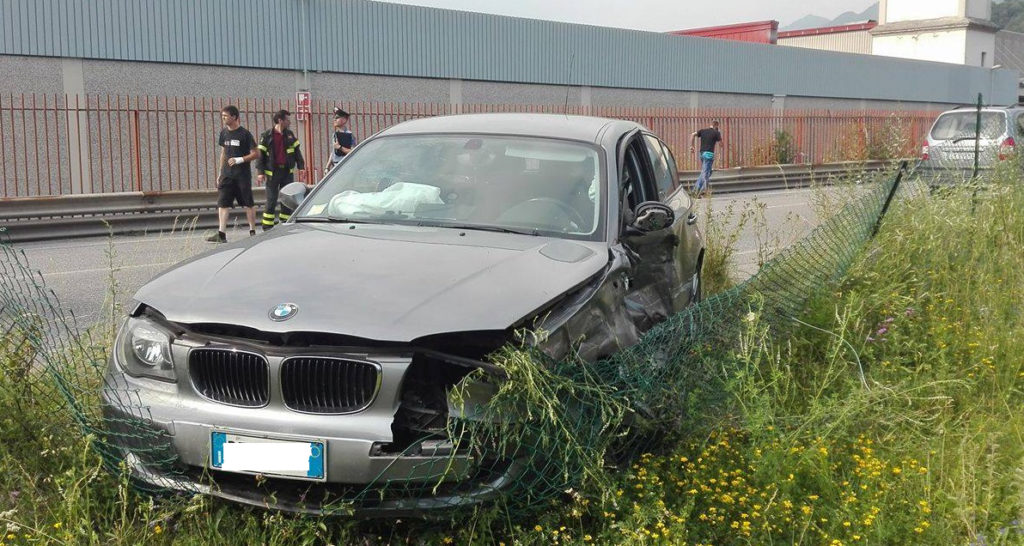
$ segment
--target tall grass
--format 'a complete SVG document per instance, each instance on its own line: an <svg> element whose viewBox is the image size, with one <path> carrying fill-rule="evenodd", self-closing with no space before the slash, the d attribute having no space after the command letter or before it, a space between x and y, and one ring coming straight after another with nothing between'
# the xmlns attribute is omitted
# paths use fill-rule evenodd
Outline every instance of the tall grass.
<svg viewBox="0 0 1024 546"><path fill-rule="evenodd" d="M1024 193L1018 171L1004 170L985 186L956 188L937 197L925 196L898 203L878 236L839 285L818 295L804 315L787 324L764 321L754 299L736 353L718 363L733 402L727 416L709 416L708 434L679 446L672 453L645 457L619 484L617 505L606 504L572 519L563 513L541 522L532 539L538 543L565 535L559 528L574 529L571 541L664 543L733 544L1015 544L1024 543L1024 471L1024 417L1020 410L1024 397Z"/></svg>

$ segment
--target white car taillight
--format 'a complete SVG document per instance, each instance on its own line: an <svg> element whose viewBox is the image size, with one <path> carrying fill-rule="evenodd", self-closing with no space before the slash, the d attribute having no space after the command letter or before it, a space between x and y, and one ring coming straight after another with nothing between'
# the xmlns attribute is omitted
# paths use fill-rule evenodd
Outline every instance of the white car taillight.
<svg viewBox="0 0 1024 546"><path fill-rule="evenodd" d="M1016 145L1015 141L1012 137L1008 137L1008 138L1004 140L1000 147L998 156L1001 161L1010 159L1014 155Z"/></svg>
<svg viewBox="0 0 1024 546"><path fill-rule="evenodd" d="M929 152L930 150L928 144L923 144L922 147L921 156L921 160L926 161L930 159Z"/></svg>

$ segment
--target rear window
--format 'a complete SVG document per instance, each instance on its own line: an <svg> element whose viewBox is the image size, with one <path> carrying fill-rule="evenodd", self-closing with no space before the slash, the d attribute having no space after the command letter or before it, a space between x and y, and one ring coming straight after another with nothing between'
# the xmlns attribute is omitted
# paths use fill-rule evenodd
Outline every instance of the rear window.
<svg viewBox="0 0 1024 546"><path fill-rule="evenodd" d="M974 139L976 134L977 113L970 111L957 112L944 114L938 118L931 132L932 140ZM981 135L983 139L997 139L1005 133L1006 127L1006 115L1002 112L982 112L981 119Z"/></svg>

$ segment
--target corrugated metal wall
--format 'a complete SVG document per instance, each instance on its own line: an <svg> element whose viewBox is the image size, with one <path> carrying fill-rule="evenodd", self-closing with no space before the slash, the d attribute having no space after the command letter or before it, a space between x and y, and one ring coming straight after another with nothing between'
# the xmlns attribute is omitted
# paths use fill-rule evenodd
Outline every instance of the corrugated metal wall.
<svg viewBox="0 0 1024 546"><path fill-rule="evenodd" d="M829 51L871 55L872 47L872 39L870 31L861 31L823 34L803 36L781 37L777 40L777 45Z"/></svg>
<svg viewBox="0 0 1024 546"><path fill-rule="evenodd" d="M0 54L53 56L222 65L369 74L645 89L681 90L950 103L971 102L978 92L989 93L990 73L984 69L753 44L461 12L360 0L0 0ZM1016 75L1008 70L992 74L997 102L1016 100Z"/></svg>

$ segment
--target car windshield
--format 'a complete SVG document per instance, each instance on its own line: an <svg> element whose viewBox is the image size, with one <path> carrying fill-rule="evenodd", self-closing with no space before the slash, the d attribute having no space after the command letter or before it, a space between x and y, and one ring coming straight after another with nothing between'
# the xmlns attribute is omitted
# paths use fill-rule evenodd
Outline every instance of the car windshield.
<svg viewBox="0 0 1024 546"><path fill-rule="evenodd" d="M362 223L390 223L500 231L571 238L594 239L599 232L602 189L598 152L586 144L547 139L502 136L444 135L426 135L385 137L367 141L352 154L324 181L297 213L296 221L328 221Z"/></svg>
<svg viewBox="0 0 1024 546"><path fill-rule="evenodd" d="M932 140L974 139L976 134L977 116L976 111L963 111L943 114L936 122L931 132ZM1005 113L1000 112L982 112L981 119L981 135L983 139L996 139L1003 135L1006 129Z"/></svg>

